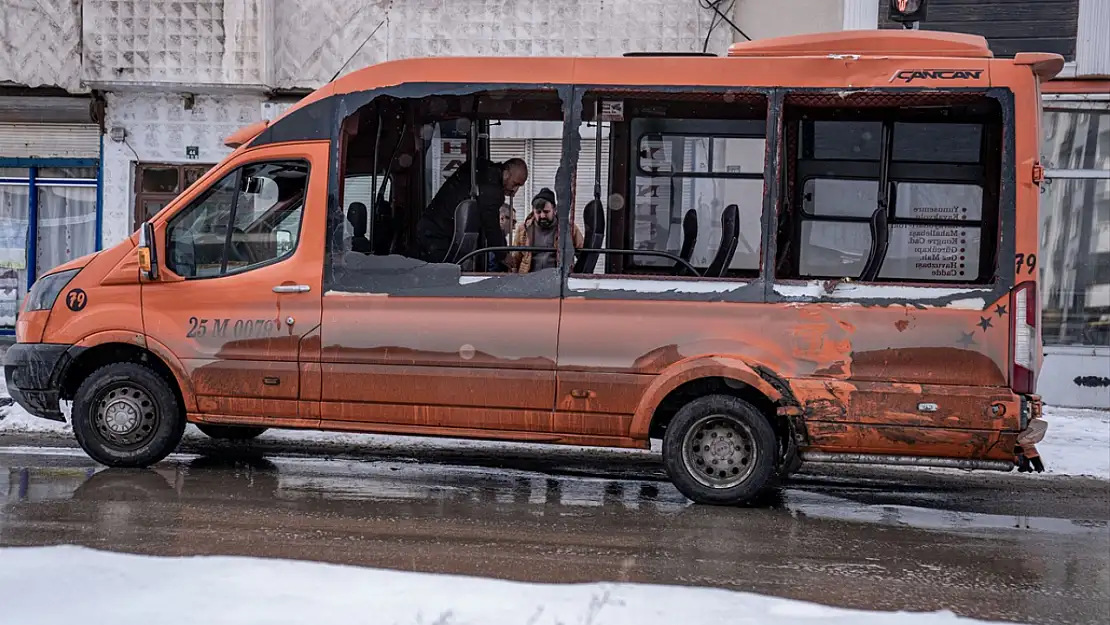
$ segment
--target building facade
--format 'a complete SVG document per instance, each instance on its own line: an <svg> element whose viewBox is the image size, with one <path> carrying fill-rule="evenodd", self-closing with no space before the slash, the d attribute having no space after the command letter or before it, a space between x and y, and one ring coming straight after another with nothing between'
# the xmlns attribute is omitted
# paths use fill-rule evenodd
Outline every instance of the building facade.
<svg viewBox="0 0 1110 625"><path fill-rule="evenodd" d="M0 332L10 331L18 304L35 278L63 261L117 243L229 152L222 139L245 124L278 115L303 94L350 70L391 59L435 55L617 55L633 51L706 51L722 54L733 41L821 31L886 27L886 0L504 0L407 1L379 0L42 0L32 3L0 0L0 38L15 45L0 46ZM996 1L1014 6L1008 17L990 16L970 0L931 0L925 27L985 34L1000 55L1031 49L1061 52L1069 61L1059 92L1046 93L1046 147L1056 155L1046 197L1044 250L1046 366L1044 394L1055 403L1110 406L1110 371L1097 372L1088 360L1109 357L1110 282L1104 256L1110 249L1107 180L1097 174L1107 169L1108 102L1093 93L1098 83L1087 78L1110 75L1107 36L1095 24L1107 22L1107 0ZM560 149L559 129L539 124L508 124L492 128L494 156L523 155L534 169L524 197L553 182ZM593 153L595 137L583 134L583 154ZM584 169L577 184L593 188Z"/></svg>

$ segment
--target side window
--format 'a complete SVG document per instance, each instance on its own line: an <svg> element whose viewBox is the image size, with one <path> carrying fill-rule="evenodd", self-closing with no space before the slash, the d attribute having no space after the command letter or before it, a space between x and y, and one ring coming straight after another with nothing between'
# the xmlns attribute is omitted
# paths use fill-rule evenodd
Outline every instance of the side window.
<svg viewBox="0 0 1110 625"><path fill-rule="evenodd" d="M991 145L991 107L985 103L955 107L937 114L935 108L810 109L788 106L787 117L785 210L780 212L776 274L780 278L823 279L837 278L913 282L987 282L993 275L995 245L998 213L997 188L988 172L997 172L1001 146Z"/></svg>
<svg viewBox="0 0 1110 625"><path fill-rule="evenodd" d="M596 261L577 264L573 273L626 277L709 278L754 279L760 272L766 141L766 101L761 94L669 94L654 98L633 99L596 93L585 96L575 209L582 213L594 197L594 183L602 185L598 198L604 204L603 221L584 214L587 231L593 223L603 224L604 253Z"/></svg>
<svg viewBox="0 0 1110 625"><path fill-rule="evenodd" d="M167 267L175 273L187 278L203 278L231 274L274 262L292 254L299 239L309 174L309 165L302 161L281 161L245 165L226 175L192 203L171 219L167 231Z"/></svg>
<svg viewBox="0 0 1110 625"><path fill-rule="evenodd" d="M634 179L635 189L651 189L641 201L639 192L634 205L635 225L631 244L636 249L656 249L683 254L686 235L696 233L687 260L704 275L722 250L722 236L725 232L726 209L735 205L741 227L725 270L758 273L760 262L761 219L763 203L764 121L733 123L714 134L671 133L667 131L637 133L638 123L632 123L639 163ZM635 264L647 267L672 266L673 262L665 258L646 257L635 259ZM729 132L746 132L752 136L725 136ZM685 125L677 121L663 123L678 129ZM686 228L687 218L696 224L696 228ZM707 124L704 132L712 130Z"/></svg>
<svg viewBox="0 0 1110 625"><path fill-rule="evenodd" d="M483 91L478 86L467 95L431 95L420 98L395 98L382 94L369 101L351 95L350 114L343 122L341 211L333 208L328 220L328 262L324 277L330 290L431 295L503 293L521 297L552 297L557 294L562 242L558 235L569 198L558 194L565 107L560 92L549 87ZM571 232L576 245L581 245L580 233ZM514 209L524 214L514 224Z"/></svg>

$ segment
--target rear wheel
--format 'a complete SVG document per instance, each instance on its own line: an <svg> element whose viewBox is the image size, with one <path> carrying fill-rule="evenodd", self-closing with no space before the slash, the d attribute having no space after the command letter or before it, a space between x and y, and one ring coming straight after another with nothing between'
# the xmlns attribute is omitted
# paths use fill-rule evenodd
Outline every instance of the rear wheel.
<svg viewBox="0 0 1110 625"><path fill-rule="evenodd" d="M247 440L255 438L265 432L269 428L263 427L218 425L197 423L196 425L199 430L208 436L215 439L236 440Z"/></svg>
<svg viewBox="0 0 1110 625"><path fill-rule="evenodd" d="M176 448L184 432L186 421L182 408L172 388L162 377L143 365L131 362L110 364L97 370L82 382L74 397L72 412L73 429L79 445L94 460L110 467L145 467L159 462Z"/></svg>
<svg viewBox="0 0 1110 625"><path fill-rule="evenodd" d="M745 400L726 395L709 395L690 402L678 411L667 427L663 443L664 465L670 479L685 496L697 503L721 505L735 505L749 502L757 496L774 476L777 448L775 434L765 416Z"/></svg>

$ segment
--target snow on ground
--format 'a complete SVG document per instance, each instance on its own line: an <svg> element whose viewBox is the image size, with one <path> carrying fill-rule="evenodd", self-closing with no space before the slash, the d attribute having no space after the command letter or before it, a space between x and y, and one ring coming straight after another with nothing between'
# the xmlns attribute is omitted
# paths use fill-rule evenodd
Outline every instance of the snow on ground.
<svg viewBox="0 0 1110 625"><path fill-rule="evenodd" d="M615 583L577 584L532 584L482 578L396 571L283 560L214 556L171 558L114 553L67 546L0 549L0 600L5 622L68 625L89 620L109 620L115 625L147 625L151 623L214 625L224 623L237 625L329 622L383 625L403 624L562 625L666 624L681 623L744 625L926 625L987 623L955 616L950 612L925 613L856 611L721 589Z"/></svg>
<svg viewBox="0 0 1110 625"><path fill-rule="evenodd" d="M1095 477L1110 481L1110 411L1052 408L1045 408L1045 419L1049 425L1044 440L1035 446L1046 464L1045 474Z"/></svg>
<svg viewBox="0 0 1110 625"><path fill-rule="evenodd" d="M1045 418L1049 425L1045 438L1037 447L1045 464L1045 476L1084 476L1110 480L1110 411L1045 407ZM371 446L380 450L454 447L490 451L524 444L461 439L449 440L423 437L397 436L294 430L269 430L258 440L328 443L355 446ZM70 425L31 416L17 404L0 408L0 446L3 432L37 433L72 436ZM546 445L559 453L580 453L584 448ZM194 426L188 425L186 439L199 439L205 436ZM639 450L613 449L606 452L635 454L650 453ZM8 397L4 381L0 375L0 397ZM659 441L653 441L653 452L659 452Z"/></svg>

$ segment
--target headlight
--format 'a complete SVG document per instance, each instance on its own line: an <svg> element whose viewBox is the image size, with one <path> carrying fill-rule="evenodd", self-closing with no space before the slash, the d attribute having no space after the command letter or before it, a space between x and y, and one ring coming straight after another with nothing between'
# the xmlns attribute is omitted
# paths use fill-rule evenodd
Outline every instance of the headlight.
<svg viewBox="0 0 1110 625"><path fill-rule="evenodd" d="M26 311L50 310L61 292L66 286L78 273L80 268L46 275L36 281L27 297Z"/></svg>

